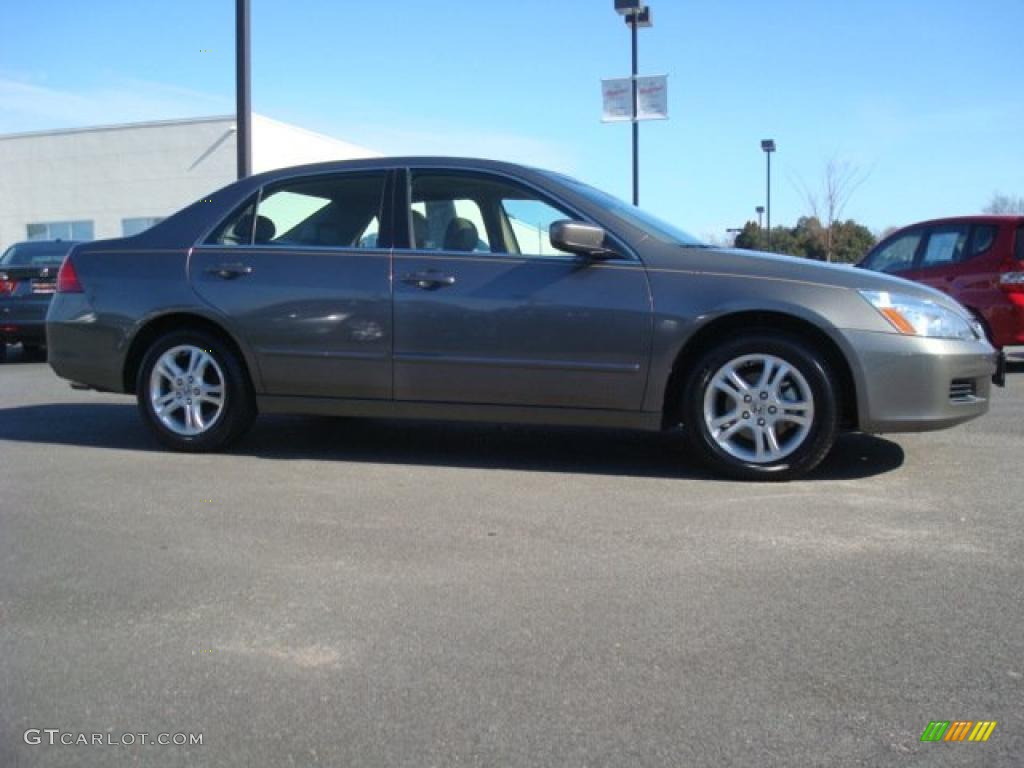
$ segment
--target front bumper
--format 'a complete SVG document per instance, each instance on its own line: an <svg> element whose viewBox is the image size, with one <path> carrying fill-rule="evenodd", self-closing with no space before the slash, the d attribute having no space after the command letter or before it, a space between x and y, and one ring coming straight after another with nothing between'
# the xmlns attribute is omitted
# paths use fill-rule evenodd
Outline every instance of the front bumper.
<svg viewBox="0 0 1024 768"><path fill-rule="evenodd" d="M848 330L844 335L856 359L854 372L858 393L859 428L869 433L912 432L943 429L977 418L988 411L993 378L998 378L998 354L987 342L923 338L896 334Z"/></svg>

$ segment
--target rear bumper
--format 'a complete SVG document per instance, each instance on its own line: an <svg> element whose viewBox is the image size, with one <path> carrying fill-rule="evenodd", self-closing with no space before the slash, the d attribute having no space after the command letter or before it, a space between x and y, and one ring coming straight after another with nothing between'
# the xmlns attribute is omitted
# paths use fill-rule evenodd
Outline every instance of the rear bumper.
<svg viewBox="0 0 1024 768"><path fill-rule="evenodd" d="M844 334L859 362L854 374L857 381L860 430L867 432L913 432L943 429L977 418L988 411L993 378L998 368L998 353L986 342L923 338L876 332L851 331Z"/></svg>
<svg viewBox="0 0 1024 768"><path fill-rule="evenodd" d="M25 342L41 344L45 342L45 319L49 302L49 295L43 299L35 297L27 298L23 297L0 299L0 339L9 343Z"/></svg>
<svg viewBox="0 0 1024 768"><path fill-rule="evenodd" d="M119 373L123 370L124 356L120 336L114 327L97 322L97 316L88 303L84 294L57 294L50 309L45 326L49 365L59 377L85 384L94 389L117 392L125 390Z"/></svg>

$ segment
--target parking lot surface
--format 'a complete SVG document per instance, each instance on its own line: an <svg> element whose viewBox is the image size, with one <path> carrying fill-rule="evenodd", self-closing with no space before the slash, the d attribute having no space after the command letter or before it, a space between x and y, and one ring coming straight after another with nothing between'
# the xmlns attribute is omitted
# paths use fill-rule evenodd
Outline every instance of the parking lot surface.
<svg viewBox="0 0 1024 768"><path fill-rule="evenodd" d="M1024 535L1024 360L1018 358L986 417L954 430L923 435L842 438L831 458L807 481L773 485L726 482L705 474L662 437L621 432L286 417L263 418L228 455L181 455L160 451L145 430L130 397L71 391L44 363L23 360L15 349L0 370L0 766L840 766L1019 766L1024 758ZM202 733L202 746L26 744L29 728L75 734ZM987 743L921 743L922 730L934 720L998 721Z"/></svg>

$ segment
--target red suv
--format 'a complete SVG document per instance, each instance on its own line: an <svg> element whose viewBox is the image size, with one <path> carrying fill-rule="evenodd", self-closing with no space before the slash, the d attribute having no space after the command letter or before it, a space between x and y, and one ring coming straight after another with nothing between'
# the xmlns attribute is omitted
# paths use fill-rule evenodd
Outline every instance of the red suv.
<svg viewBox="0 0 1024 768"><path fill-rule="evenodd" d="M950 295L974 313L984 326L993 345L997 347L1024 345L1024 216L995 216L987 215L940 219L911 225L892 234L871 250L858 266L895 275L932 286Z"/></svg>

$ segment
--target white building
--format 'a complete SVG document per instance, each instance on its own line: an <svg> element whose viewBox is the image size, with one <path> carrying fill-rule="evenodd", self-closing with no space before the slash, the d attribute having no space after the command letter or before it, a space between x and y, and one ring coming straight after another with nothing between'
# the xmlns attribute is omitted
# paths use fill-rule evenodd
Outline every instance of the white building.
<svg viewBox="0 0 1024 768"><path fill-rule="evenodd" d="M30 239L98 239L135 234L186 205L235 180L237 166L235 117L224 116L15 134L0 136L0 249L14 242ZM261 116L253 115L253 173L296 164L377 156L376 152Z"/></svg>

